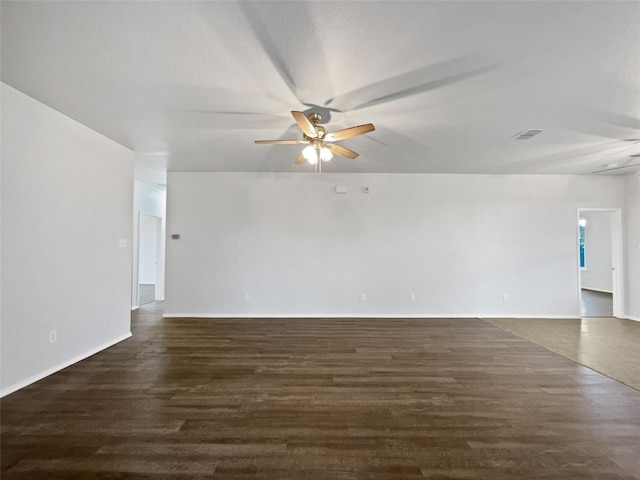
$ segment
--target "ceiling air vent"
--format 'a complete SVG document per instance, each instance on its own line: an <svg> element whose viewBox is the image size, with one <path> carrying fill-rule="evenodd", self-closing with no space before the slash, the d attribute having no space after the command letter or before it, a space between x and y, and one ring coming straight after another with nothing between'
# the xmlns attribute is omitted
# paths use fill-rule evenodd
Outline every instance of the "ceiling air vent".
<svg viewBox="0 0 640 480"><path fill-rule="evenodd" d="M512 139L517 140L527 140L545 131L546 130L540 129L528 129L518 133L518 134L512 137Z"/></svg>

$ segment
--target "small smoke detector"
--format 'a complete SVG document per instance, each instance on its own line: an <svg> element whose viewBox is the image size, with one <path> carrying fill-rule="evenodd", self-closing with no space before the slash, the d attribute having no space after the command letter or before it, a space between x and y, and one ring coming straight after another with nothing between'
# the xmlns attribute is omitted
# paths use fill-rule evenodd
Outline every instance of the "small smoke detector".
<svg viewBox="0 0 640 480"><path fill-rule="evenodd" d="M516 140L527 140L545 131L544 129L528 129L521 132L510 138Z"/></svg>

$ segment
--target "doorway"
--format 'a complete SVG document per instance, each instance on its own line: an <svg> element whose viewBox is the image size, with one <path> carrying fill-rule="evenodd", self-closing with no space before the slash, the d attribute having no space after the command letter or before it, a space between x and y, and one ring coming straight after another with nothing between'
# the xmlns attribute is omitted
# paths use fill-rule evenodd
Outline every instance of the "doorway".
<svg viewBox="0 0 640 480"><path fill-rule="evenodd" d="M158 299L159 289L158 290L160 270L159 268L160 250L160 243L162 223L162 218L140 213L139 218L138 245L138 305L142 305L153 302Z"/></svg>
<svg viewBox="0 0 640 480"><path fill-rule="evenodd" d="M582 317L620 317L622 305L622 237L621 214L620 209L610 209L582 208L578 211L578 276L580 308Z"/></svg>

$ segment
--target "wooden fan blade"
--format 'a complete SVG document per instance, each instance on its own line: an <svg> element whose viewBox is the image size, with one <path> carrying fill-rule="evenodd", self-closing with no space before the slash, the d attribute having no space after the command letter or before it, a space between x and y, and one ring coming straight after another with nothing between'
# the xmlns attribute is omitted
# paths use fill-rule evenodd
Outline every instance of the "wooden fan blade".
<svg viewBox="0 0 640 480"><path fill-rule="evenodd" d="M301 152L294 164L297 165L298 165L304 162L305 159Z"/></svg>
<svg viewBox="0 0 640 480"><path fill-rule="evenodd" d="M314 126L308 118L303 112L295 111L291 111L291 113L297 123L301 129L308 137L312 138L316 138L317 134L316 130Z"/></svg>
<svg viewBox="0 0 640 480"><path fill-rule="evenodd" d="M308 144L309 142L310 141L302 140L256 140L255 143L258 144Z"/></svg>
<svg viewBox="0 0 640 480"><path fill-rule="evenodd" d="M327 134L324 139L327 141L336 141L341 140L359 135L365 134L375 130L374 124L369 123L340 130L336 132Z"/></svg>
<svg viewBox="0 0 640 480"><path fill-rule="evenodd" d="M339 145L333 144L325 144L324 146L329 149L332 153L352 159L358 158L359 154L345 147Z"/></svg>

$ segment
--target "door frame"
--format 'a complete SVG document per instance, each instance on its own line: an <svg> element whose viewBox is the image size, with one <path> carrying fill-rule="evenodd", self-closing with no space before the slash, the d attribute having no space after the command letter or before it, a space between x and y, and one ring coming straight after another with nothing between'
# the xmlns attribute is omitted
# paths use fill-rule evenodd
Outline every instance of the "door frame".
<svg viewBox="0 0 640 480"><path fill-rule="evenodd" d="M624 279L623 270L624 266L623 257L622 211L622 208L600 208L582 207L577 209L576 222L576 231L577 235L576 242L576 254L577 263L576 267L578 282L578 298L580 307L581 292L582 288L581 275L579 264L579 220L583 212L605 212L612 213L610 228L611 237L612 275L612 292L613 316L617 318L621 318L625 315L623 310L624 302Z"/></svg>

